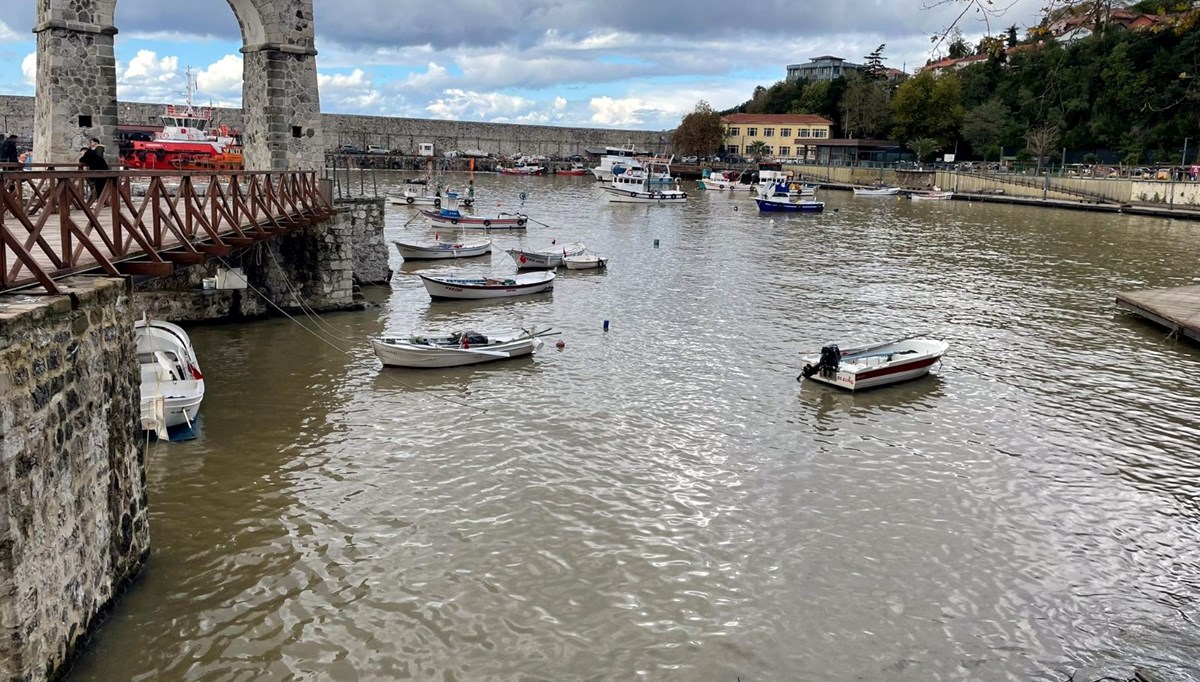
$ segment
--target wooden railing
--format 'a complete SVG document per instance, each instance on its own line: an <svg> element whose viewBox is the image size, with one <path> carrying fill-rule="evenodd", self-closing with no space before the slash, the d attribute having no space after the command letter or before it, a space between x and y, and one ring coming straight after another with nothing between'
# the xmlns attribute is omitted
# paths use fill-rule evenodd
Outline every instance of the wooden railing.
<svg viewBox="0 0 1200 682"><path fill-rule="evenodd" d="M79 171L0 170L0 291L39 284L50 293L61 293L54 280L68 275L99 270L111 275L166 275L177 264L196 264L330 217L334 210L321 190L316 171L257 172Z"/></svg>

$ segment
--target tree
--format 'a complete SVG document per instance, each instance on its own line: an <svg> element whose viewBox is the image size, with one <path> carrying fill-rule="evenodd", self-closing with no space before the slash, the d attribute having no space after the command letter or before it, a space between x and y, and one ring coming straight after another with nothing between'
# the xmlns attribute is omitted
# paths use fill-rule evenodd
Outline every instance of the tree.
<svg viewBox="0 0 1200 682"><path fill-rule="evenodd" d="M883 59L882 54L886 44L881 44L865 58L863 73L869 77L875 79L880 79L884 77L886 73L886 68L883 63Z"/></svg>
<svg viewBox="0 0 1200 682"><path fill-rule="evenodd" d="M692 112L684 116L680 124L672 133L672 146L676 153L682 155L709 156L719 151L724 141L724 129L720 114L714 111L706 101L700 100Z"/></svg>
<svg viewBox="0 0 1200 682"><path fill-rule="evenodd" d="M949 44L947 50L947 56L951 59L961 59L971 55L971 50L964 38L961 31L956 26L952 31Z"/></svg>
<svg viewBox="0 0 1200 682"><path fill-rule="evenodd" d="M990 147L999 143L1004 137L1006 129L1010 125L1011 114L1005 105L998 99L993 99L966 112L964 116L961 131L963 139L970 143L975 151L984 150L984 161L987 160L987 151Z"/></svg>
<svg viewBox="0 0 1200 682"><path fill-rule="evenodd" d="M1029 129L1026 133L1027 150L1036 158L1037 164L1036 172L1040 174L1045 158L1056 146L1059 136L1059 131L1057 127L1049 124L1043 124Z"/></svg>
<svg viewBox="0 0 1200 682"><path fill-rule="evenodd" d="M760 140L753 142L746 147L746 153L751 156L756 163L762 160L767 154L767 144Z"/></svg>
<svg viewBox="0 0 1200 682"><path fill-rule="evenodd" d="M1007 29L1006 45L1009 49L1015 47L1019 44L1017 30L1017 26L1014 24Z"/></svg>
<svg viewBox="0 0 1200 682"><path fill-rule="evenodd" d="M963 108L961 101L961 87L956 77L936 77L925 71L899 85L892 101L892 111L894 119L894 131L897 138L904 141L925 137L946 141L956 138L962 122Z"/></svg>
<svg viewBox="0 0 1200 682"><path fill-rule="evenodd" d="M887 82L855 74L847 79L847 86L841 102L843 130L846 137L854 137L859 135L873 139L877 133L884 132L890 124L890 113L889 108L891 96Z"/></svg>
<svg viewBox="0 0 1200 682"><path fill-rule="evenodd" d="M942 145L940 141L932 138L923 137L906 142L907 146L917 154L918 160L922 164L926 162L933 153L940 149Z"/></svg>

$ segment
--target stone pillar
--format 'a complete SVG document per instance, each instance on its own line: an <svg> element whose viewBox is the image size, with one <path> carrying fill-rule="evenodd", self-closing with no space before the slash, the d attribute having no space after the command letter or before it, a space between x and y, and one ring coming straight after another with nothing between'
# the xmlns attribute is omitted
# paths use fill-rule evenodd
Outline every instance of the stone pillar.
<svg viewBox="0 0 1200 682"><path fill-rule="evenodd" d="M38 0L38 23L33 30L37 35L37 66L34 131L34 157L37 162L75 163L79 158L79 150L92 136L101 140L110 163L116 162L118 151L113 139L117 122L116 69L113 45L117 30L112 24L113 0L76 0L68 4L57 0Z"/></svg>
<svg viewBox="0 0 1200 682"><path fill-rule="evenodd" d="M390 281L393 273L389 265L388 256L388 245L384 239L385 217L385 200L376 198L363 198L359 199L340 199L335 202L335 206L339 211L338 220L347 226L351 235L353 255L353 279L359 285L384 284Z"/></svg>
<svg viewBox="0 0 1200 682"><path fill-rule="evenodd" d="M354 237L348 214L340 213L335 217L299 231L275 238L246 252L240 260L249 284L265 294L274 304L290 312L306 308L318 311L362 309L354 295ZM279 314L274 305L257 302L265 307L265 314Z"/></svg>
<svg viewBox="0 0 1200 682"><path fill-rule="evenodd" d="M244 47L243 105L245 165L248 170L322 170L324 165L324 150L314 49L285 45L268 44Z"/></svg>
<svg viewBox="0 0 1200 682"><path fill-rule="evenodd" d="M0 679L37 680L57 678L99 619L144 564L149 550L145 464L139 420L139 374L129 301L124 280L80 277L60 281L70 296L5 296L0 303L0 595Z"/></svg>

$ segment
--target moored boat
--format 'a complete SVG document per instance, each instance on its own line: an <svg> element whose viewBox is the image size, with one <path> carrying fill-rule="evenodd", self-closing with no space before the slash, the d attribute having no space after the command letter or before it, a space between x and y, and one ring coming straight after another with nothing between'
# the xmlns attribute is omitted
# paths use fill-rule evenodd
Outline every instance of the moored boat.
<svg viewBox="0 0 1200 682"><path fill-rule="evenodd" d="M800 183L791 182L762 186L758 195L755 200L760 212L822 212L825 203L804 198L806 187Z"/></svg>
<svg viewBox="0 0 1200 682"><path fill-rule="evenodd" d="M581 163L575 161L569 168L555 171L559 175L576 176L583 176L589 174L590 170Z"/></svg>
<svg viewBox="0 0 1200 682"><path fill-rule="evenodd" d="M134 169L187 171L238 170L243 169L243 153L240 135L223 126L210 130L214 114L212 108L194 106L192 101L196 88L196 73L189 68L186 73L187 81L186 103L181 106L167 105L161 119L164 127L150 140L137 140L122 146L119 152L121 164Z"/></svg>
<svg viewBox="0 0 1200 682"><path fill-rule="evenodd" d="M883 197L888 196L894 196L900 193L899 188L893 187L872 187L868 188L856 187L853 190L853 196Z"/></svg>
<svg viewBox="0 0 1200 682"><path fill-rule="evenodd" d="M484 333L472 331L457 332L446 336L415 335L405 339L391 338L372 339L372 346L375 353L384 366L412 368L441 368L463 366L530 355L543 346L541 337L547 335L550 331L535 332L519 329Z"/></svg>
<svg viewBox="0 0 1200 682"><path fill-rule="evenodd" d="M469 300L501 298L535 294L552 290L555 273L551 270L494 277L445 276L419 275L431 298Z"/></svg>
<svg viewBox="0 0 1200 682"><path fill-rule="evenodd" d="M397 240L393 242L401 256L407 261L478 257L491 252L492 244L491 240L479 240L455 242L447 241L404 242Z"/></svg>
<svg viewBox="0 0 1200 682"><path fill-rule="evenodd" d="M828 345L822 348L819 355L803 357L805 364L797 380L804 378L836 386L853 391L881 386L917 378L928 373L933 365L939 361L948 350L949 344L940 340L914 337L841 349L836 345Z"/></svg>
<svg viewBox="0 0 1200 682"><path fill-rule="evenodd" d="M954 194L952 191L940 191L935 188L933 191L925 192L915 192L910 194L910 198L915 201L942 200L949 200L953 198Z"/></svg>
<svg viewBox="0 0 1200 682"><path fill-rule="evenodd" d="M688 194L679 188L678 178L670 177L669 159L651 159L643 171L614 174L609 184L602 186L610 201L616 203L650 203L654 204L683 203L687 201ZM668 178L671 184L663 184L663 178Z"/></svg>
<svg viewBox="0 0 1200 682"><path fill-rule="evenodd" d="M142 428L154 432L160 438L167 438L172 430L182 427L191 428L195 423L205 391L204 379L190 339L182 328L170 322L144 319L135 321L134 330L140 373L140 395Z"/></svg>
<svg viewBox="0 0 1200 682"><path fill-rule="evenodd" d="M435 226L450 226L463 229L502 230L525 229L528 222L528 217L520 213L501 212L494 216L480 216L465 214L456 208L442 207L438 210L433 211L422 209L422 214L430 220Z"/></svg>
<svg viewBox="0 0 1200 682"><path fill-rule="evenodd" d="M518 249L510 249L506 252L516 261L518 269L551 269L563 266L565 258L582 254L587 250L583 243L576 242L557 246L548 249L532 251L526 251Z"/></svg>
<svg viewBox="0 0 1200 682"><path fill-rule="evenodd" d="M563 263L568 270L576 270L603 269L607 267L608 258L592 253L585 252L577 255L569 256L563 258Z"/></svg>
<svg viewBox="0 0 1200 682"><path fill-rule="evenodd" d="M544 166L529 164L522 162L516 162L513 166L503 167L503 166L498 169L501 174L514 175L543 175L546 170Z"/></svg>

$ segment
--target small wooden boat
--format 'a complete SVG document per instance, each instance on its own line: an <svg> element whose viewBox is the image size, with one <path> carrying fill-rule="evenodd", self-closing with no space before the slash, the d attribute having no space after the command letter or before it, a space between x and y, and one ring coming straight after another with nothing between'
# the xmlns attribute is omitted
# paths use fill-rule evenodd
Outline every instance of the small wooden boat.
<svg viewBox="0 0 1200 682"><path fill-rule="evenodd" d="M551 269L563 266L565 257L581 255L587 250L583 243L576 242L557 246L548 249L533 251L525 251L518 249L510 249L506 252L516 261L518 269Z"/></svg>
<svg viewBox="0 0 1200 682"><path fill-rule="evenodd" d="M140 403L142 428L163 439L168 438L171 431L181 428L190 429L195 423L205 392L205 382L190 339L184 330L173 323L143 318L134 322L134 332L140 371Z"/></svg>
<svg viewBox="0 0 1200 682"><path fill-rule="evenodd" d="M530 355L543 346L541 337L550 333L549 329L539 332L532 332L521 329L483 333L468 331L457 332L446 336L415 335L406 339L390 338L372 339L372 346L376 355L384 366L412 368L443 368L469 365Z"/></svg>
<svg viewBox="0 0 1200 682"><path fill-rule="evenodd" d="M820 355L802 358L806 363L797 379L809 379L851 390L867 389L917 378L927 374L948 350L949 344L941 340L921 338L907 338L841 349L836 344L822 347Z"/></svg>
<svg viewBox="0 0 1200 682"><path fill-rule="evenodd" d="M516 162L513 166L507 167L501 167L498 169L501 174L514 175L525 175L529 176L536 175L543 175L546 170L544 166L529 164L522 162Z"/></svg>
<svg viewBox="0 0 1200 682"><path fill-rule="evenodd" d="M439 189L430 190L426 184L414 182L405 185L401 194L394 194L388 195L389 202L394 205L423 206L441 207L445 203L450 203L452 200L465 207L473 205L473 197L461 197L455 190L447 190L444 197Z"/></svg>
<svg viewBox="0 0 1200 682"><path fill-rule="evenodd" d="M555 273L550 270L497 277L438 276L419 274L431 298L440 299L474 300L513 297L540 293L552 290Z"/></svg>
<svg viewBox="0 0 1200 682"><path fill-rule="evenodd" d="M397 240L394 243L401 256L407 261L477 257L491 253L492 244L491 240L482 240L455 242L449 241L405 242Z"/></svg>
<svg viewBox="0 0 1200 682"><path fill-rule="evenodd" d="M878 187L866 188L854 187L853 192L854 196L881 197L894 196L900 193L899 188L893 187Z"/></svg>
<svg viewBox="0 0 1200 682"><path fill-rule="evenodd" d="M950 191L931 191L927 192L918 192L910 194L910 198L915 201L934 200L949 200L953 198L954 193Z"/></svg>
<svg viewBox="0 0 1200 682"><path fill-rule="evenodd" d="M563 258L563 262L568 270L606 269L608 259L592 253L584 253Z"/></svg>
<svg viewBox="0 0 1200 682"><path fill-rule="evenodd" d="M495 216L479 216L464 214L456 208L442 207L438 210L433 211L422 209L422 213L435 225L456 227L460 229L504 230L525 229L529 218L523 214L502 212Z"/></svg>

